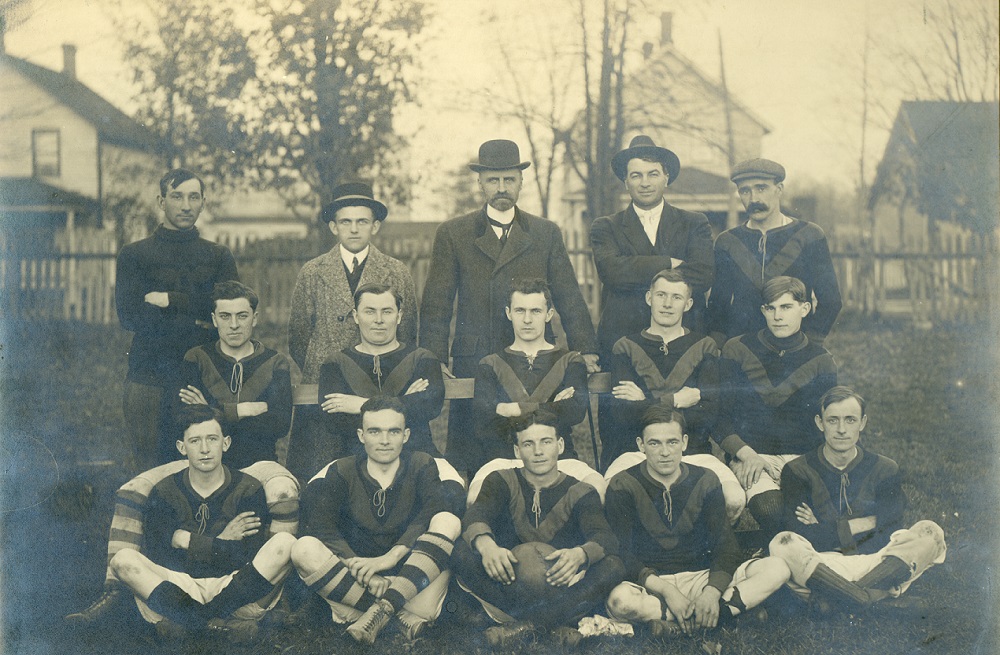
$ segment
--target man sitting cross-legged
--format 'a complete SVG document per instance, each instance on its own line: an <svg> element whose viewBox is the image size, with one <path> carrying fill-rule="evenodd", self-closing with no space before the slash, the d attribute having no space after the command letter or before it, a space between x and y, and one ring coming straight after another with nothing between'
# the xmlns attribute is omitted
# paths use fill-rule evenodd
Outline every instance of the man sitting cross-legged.
<svg viewBox="0 0 1000 655"><path fill-rule="evenodd" d="M602 459L608 463L607 478L641 460L641 453L635 452L636 436L640 434L644 412L654 406L676 409L684 416L689 440L684 455L686 461L712 470L722 483L730 519L736 520L744 508L746 500L742 486L729 468L712 453L711 437L719 411L720 392L718 359L719 351L713 339L683 327L682 318L692 305L691 287L677 270L663 270L653 277L646 295L650 311L649 327L640 332L620 338L614 345L611 363L613 398L603 406L611 412L611 420L602 423L605 427L614 426L614 433L602 434ZM621 463L610 458L620 456Z"/></svg>
<svg viewBox="0 0 1000 655"><path fill-rule="evenodd" d="M275 459L275 443L288 433L292 416L292 396L288 361L286 357L252 339L258 316L258 296L252 289L235 280L216 284L212 294L213 307L212 320L218 331L219 340L193 348L185 354L174 412L189 404L209 404L221 410L225 421L225 430L234 440L226 455L226 462L230 467L243 468L256 462Z"/></svg>
<svg viewBox="0 0 1000 655"><path fill-rule="evenodd" d="M175 637L185 629L205 629L242 641L256 635L257 623L278 598L282 581L291 570L290 553L295 540L291 534L279 533L268 539L266 529L269 516L263 488L258 480L239 471L232 471L221 462L231 440L223 434L217 410L198 404L183 409L176 418L183 429L183 438L177 442L177 448L187 459L188 467L163 479L153 488L144 512L144 552L123 548L112 558L111 566L117 578L132 590L143 618L157 625L158 634Z"/></svg>
<svg viewBox="0 0 1000 655"><path fill-rule="evenodd" d="M463 523L463 538L457 543L453 563L461 585L478 598L491 617L502 625L488 628L485 635L492 644L508 643L537 629L556 630L558 637L572 644L582 636L568 624L599 606L610 590L623 579L623 566L617 554L618 544L608 525L598 492L591 485L561 473L557 465L565 444L557 432L558 419L553 415L539 410L513 420L514 453L524 467L492 471L484 480L478 495L468 508ZM544 581L515 576L517 564L529 564L527 557L539 557L525 547L547 550ZM515 552L522 552L522 563Z"/></svg>
<svg viewBox="0 0 1000 655"><path fill-rule="evenodd" d="M435 457L439 452L432 442L429 423L441 413L445 394L440 363L430 351L397 341L397 330L402 318L401 297L398 291L386 284L371 283L359 286L355 294L353 318L360 328L361 342L337 353L319 368L319 395L327 426L334 442L326 444L314 444L312 463L317 468L336 458L356 453L357 431L360 426L360 409L366 400L377 395L398 397L406 408L407 426L411 433L406 449L423 451Z"/></svg>
<svg viewBox="0 0 1000 655"><path fill-rule="evenodd" d="M720 363L723 392L721 415L716 429L723 449L733 458L730 466L746 491L747 508L760 526L757 545L763 547L782 526L782 502L779 484L782 467L797 456L814 449L820 442L813 423L822 394L837 384L837 364L828 351L808 338L801 330L802 320L809 314L810 304L804 283L795 278L781 276L770 279L763 287L764 304L761 308L768 328L731 339L723 347Z"/></svg>
<svg viewBox="0 0 1000 655"><path fill-rule="evenodd" d="M448 584L448 562L461 526L459 516L463 510L464 488L456 472L444 462L447 477L443 480L436 460L422 451L404 452L403 447L411 434L406 425L406 408L397 397L374 397L361 406L361 428L356 431L366 454L338 459L314 477L303 494L303 536L294 545L291 556L302 580L329 603L335 623L352 622L346 631L357 641L371 644L394 615L399 620L404 635L411 640L440 614Z"/></svg>
<svg viewBox="0 0 1000 655"><path fill-rule="evenodd" d="M474 472L490 460L510 456L509 419L542 408L558 418L557 430L565 445L565 457L575 458L571 435L572 427L584 419L589 399L587 388L587 366L580 353L555 347L546 340L546 329L555 312L547 283L541 278L513 279L505 312L513 327L514 339L513 344L500 352L486 356L480 361L476 376L473 406L476 419L476 437L479 446L476 450L476 461L471 462L470 471Z"/></svg>
<svg viewBox="0 0 1000 655"><path fill-rule="evenodd" d="M821 591L831 599L849 605L864 605L889 596L898 596L929 567L944 560L945 547L943 530L931 521L921 521L907 530L899 530L906 504L898 465L892 459L863 450L858 442L867 422L864 399L850 388L838 385L823 395L815 422L824 436L824 444L787 464L782 471L782 489L786 532L779 533L770 544L770 554L782 557L789 566L792 576L789 586L802 597L809 597L811 589Z"/></svg>
<svg viewBox="0 0 1000 655"><path fill-rule="evenodd" d="M686 442L683 417L675 411L655 405L644 416L644 426L637 442L647 460L615 475L609 484L605 505L612 528L620 541L628 580L612 590L606 605L610 616L623 621L650 622L653 634L668 634L679 630L689 634L696 629L712 628L761 603L788 580L789 570L782 560L771 557L744 562L726 514L722 491L717 477L710 470L680 461Z"/></svg>

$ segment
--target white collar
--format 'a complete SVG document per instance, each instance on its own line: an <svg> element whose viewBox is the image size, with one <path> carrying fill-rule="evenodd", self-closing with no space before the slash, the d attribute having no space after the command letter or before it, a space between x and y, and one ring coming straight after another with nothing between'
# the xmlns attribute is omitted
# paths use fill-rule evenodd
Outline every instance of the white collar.
<svg viewBox="0 0 1000 655"><path fill-rule="evenodd" d="M648 210L641 209L633 203L633 209L639 218L643 219L644 218L649 220L654 219L659 219L663 211L665 201L661 199L660 203L654 207Z"/></svg>
<svg viewBox="0 0 1000 655"><path fill-rule="evenodd" d="M486 208L487 216L492 219L501 223L509 224L514 220L515 214L515 209L513 206L509 211L502 212L487 204Z"/></svg>
<svg viewBox="0 0 1000 655"><path fill-rule="evenodd" d="M343 261L348 270L352 269L353 260L356 256L359 264L363 263L366 259L369 253L370 245L365 247L363 250L357 253L353 253L349 251L341 245L339 245L340 254Z"/></svg>

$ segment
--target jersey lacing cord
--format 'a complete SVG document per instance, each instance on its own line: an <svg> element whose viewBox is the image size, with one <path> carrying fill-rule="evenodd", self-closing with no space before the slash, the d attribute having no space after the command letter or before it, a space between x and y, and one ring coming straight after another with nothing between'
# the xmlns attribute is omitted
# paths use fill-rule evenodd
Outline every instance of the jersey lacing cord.
<svg viewBox="0 0 1000 655"><path fill-rule="evenodd" d="M536 488L533 491L532 505L531 510L534 516L536 530L539 526L541 513L542 513L540 497L540 490Z"/></svg>
<svg viewBox="0 0 1000 655"><path fill-rule="evenodd" d="M533 365L535 360L537 356L537 353L532 355L525 353L526 358L528 366L528 371L533 371Z"/></svg>
<svg viewBox="0 0 1000 655"><path fill-rule="evenodd" d="M373 373L376 375L378 387L380 392L382 391L382 373L380 360L380 356L376 354L373 358Z"/></svg>
<svg viewBox="0 0 1000 655"><path fill-rule="evenodd" d="M668 524L672 525L672 497L670 493L669 489L664 489L662 496L663 496L664 506L664 511Z"/></svg>
<svg viewBox="0 0 1000 655"><path fill-rule="evenodd" d="M241 391L243 383L243 367L242 362L238 361L234 364L231 375L230 386L230 392L238 396Z"/></svg>
<svg viewBox="0 0 1000 655"><path fill-rule="evenodd" d="M210 509L206 503L201 503L195 515L195 520L198 521L198 529L197 533L200 535L203 534L207 526L210 516Z"/></svg>
<svg viewBox="0 0 1000 655"><path fill-rule="evenodd" d="M847 488L850 484L849 475L845 472L841 472L840 497L840 511L843 512L846 505L847 514L851 515L853 512L849 504L847 493Z"/></svg>
<svg viewBox="0 0 1000 655"><path fill-rule="evenodd" d="M379 488L373 496L372 503L376 510L376 515L380 518L384 517L386 510L385 506L386 498L386 494L385 489Z"/></svg>

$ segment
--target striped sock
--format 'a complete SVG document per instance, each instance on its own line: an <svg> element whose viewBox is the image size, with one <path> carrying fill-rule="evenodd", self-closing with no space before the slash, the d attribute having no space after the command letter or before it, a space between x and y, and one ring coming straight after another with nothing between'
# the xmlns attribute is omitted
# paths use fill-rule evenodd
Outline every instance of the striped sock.
<svg viewBox="0 0 1000 655"><path fill-rule="evenodd" d="M378 599L358 583L342 561L334 555L316 571L324 571L313 584L308 585L309 589L315 592L325 599L347 605L363 611L372 605Z"/></svg>
<svg viewBox="0 0 1000 655"><path fill-rule="evenodd" d="M439 576L446 567L454 546L453 541L440 533L426 532L418 538L409 556L405 561L398 575L394 579L383 597L392 605L394 611L398 612L409 601Z"/></svg>

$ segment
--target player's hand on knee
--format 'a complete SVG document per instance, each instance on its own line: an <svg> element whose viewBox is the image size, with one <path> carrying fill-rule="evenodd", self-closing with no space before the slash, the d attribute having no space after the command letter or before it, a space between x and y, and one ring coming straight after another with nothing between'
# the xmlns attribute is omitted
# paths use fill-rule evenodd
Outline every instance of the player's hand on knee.
<svg viewBox="0 0 1000 655"><path fill-rule="evenodd" d="M803 502L796 508L795 513L797 520L801 523L805 525L818 524L818 520L809 505Z"/></svg>
<svg viewBox="0 0 1000 655"><path fill-rule="evenodd" d="M373 574L366 585L369 592L377 598L382 598L391 583L386 577L378 574Z"/></svg>
<svg viewBox="0 0 1000 655"><path fill-rule="evenodd" d="M543 559L552 562L548 570L546 576L547 583L554 586L566 586L577 572L587 561L586 555L581 547L555 550Z"/></svg>
<svg viewBox="0 0 1000 655"><path fill-rule="evenodd" d="M734 470L742 486L746 489L750 489L759 479L761 474L766 472L774 478L774 473L773 469L759 454L748 448L748 452L737 454L738 460Z"/></svg>
<svg viewBox="0 0 1000 655"><path fill-rule="evenodd" d="M231 520L217 538L225 540L239 540L257 534L261 528L261 520L253 511L245 512L239 514Z"/></svg>
<svg viewBox="0 0 1000 655"><path fill-rule="evenodd" d="M714 587L707 586L697 598L692 603L694 623L694 628L713 628L717 626L720 611L719 600L721 596L720 592Z"/></svg>

